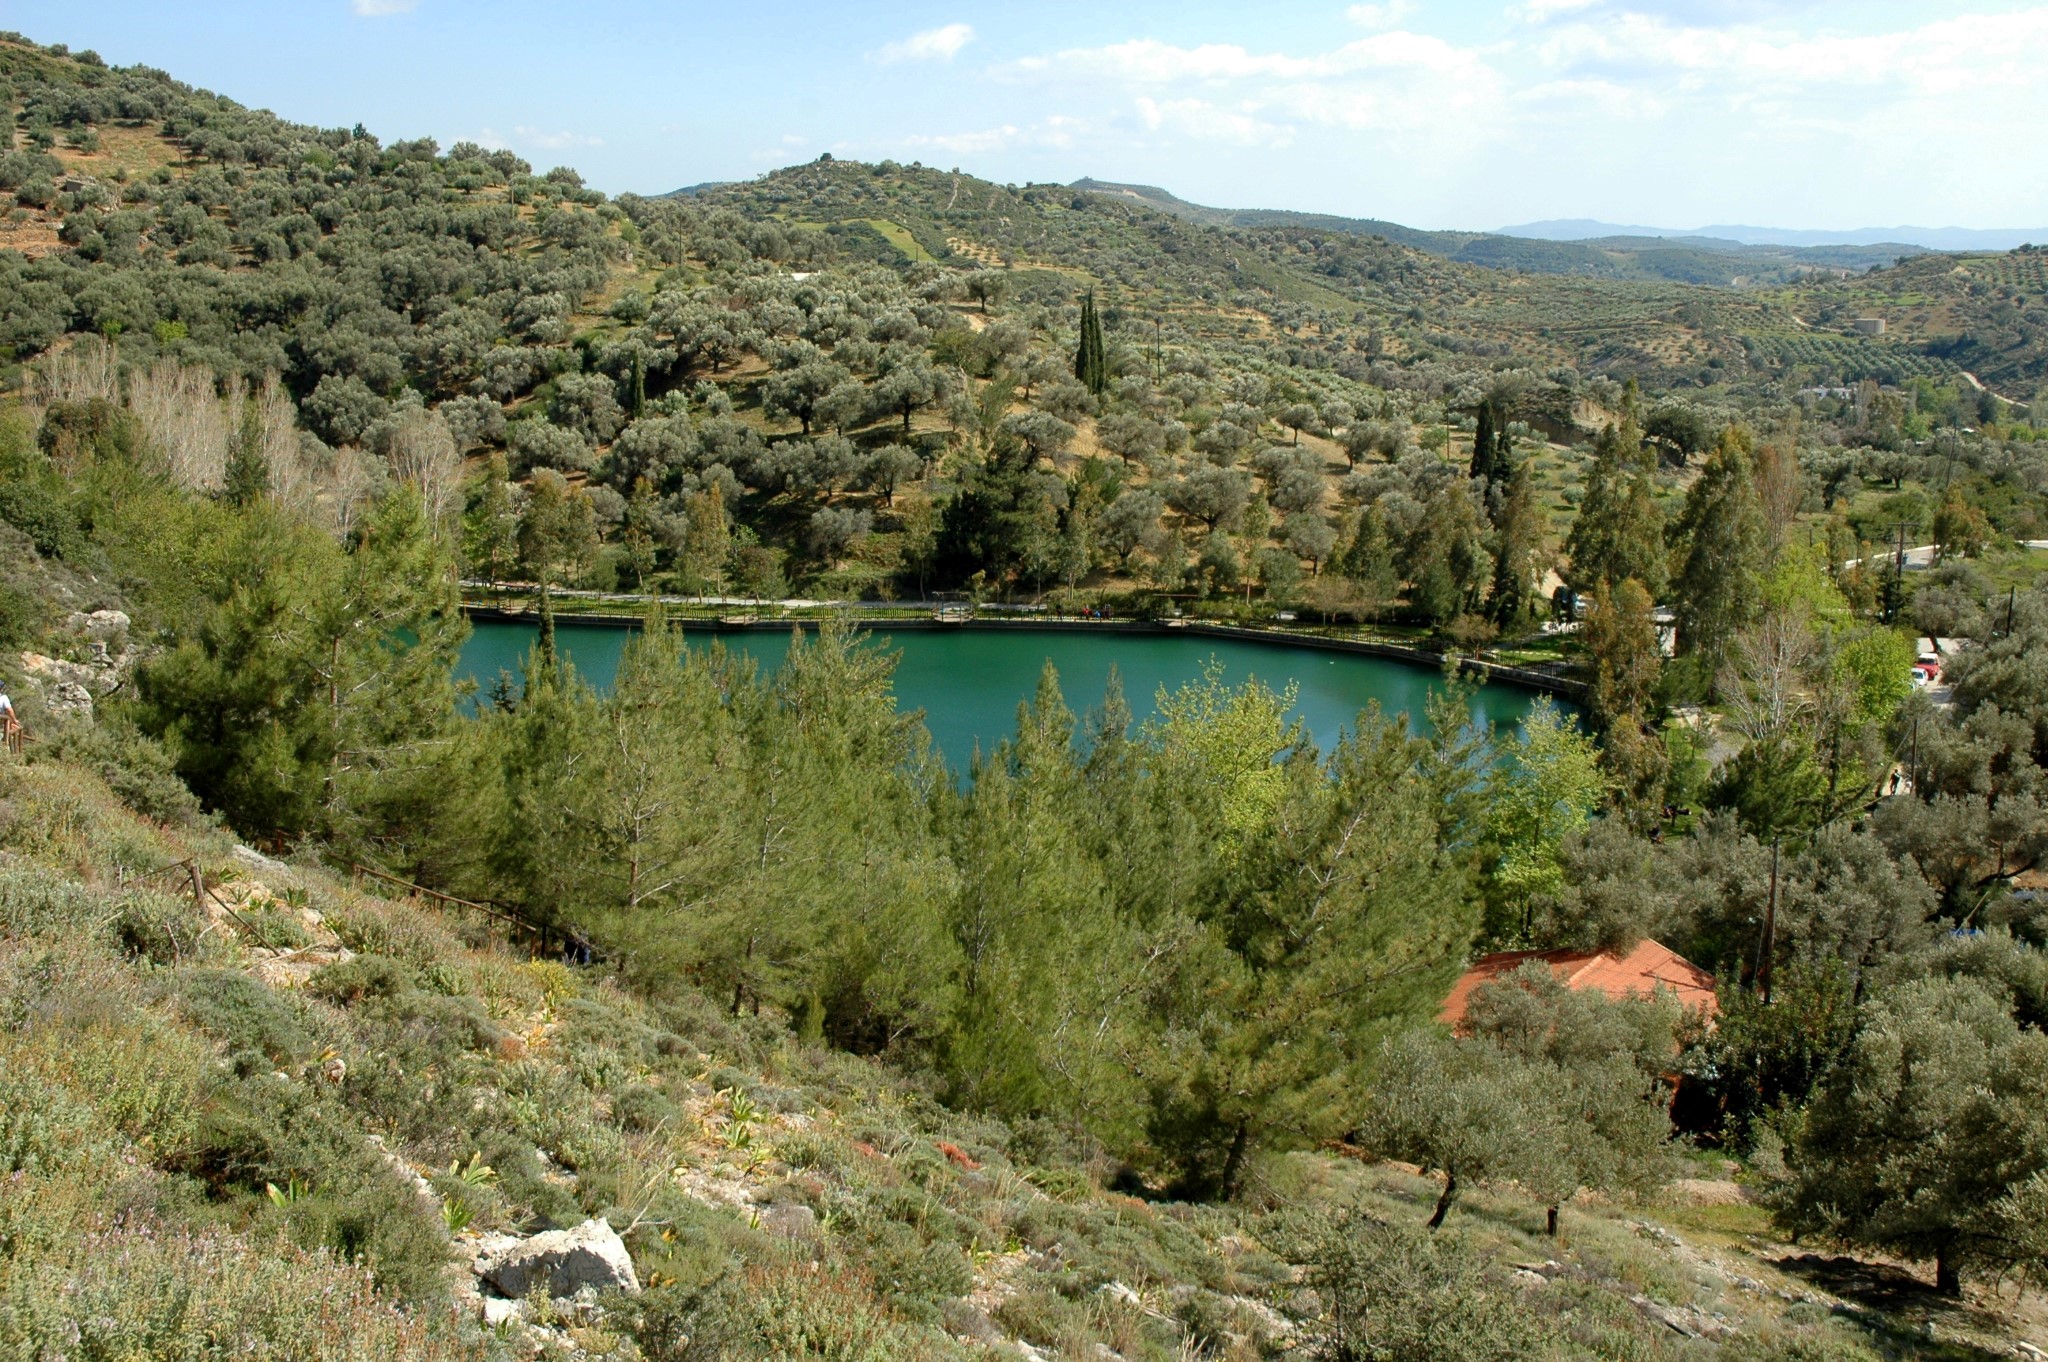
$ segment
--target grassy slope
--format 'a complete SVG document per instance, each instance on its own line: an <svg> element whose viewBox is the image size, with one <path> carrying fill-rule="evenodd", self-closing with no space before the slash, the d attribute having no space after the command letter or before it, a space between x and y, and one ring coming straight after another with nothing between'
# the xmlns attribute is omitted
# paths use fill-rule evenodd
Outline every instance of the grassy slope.
<svg viewBox="0 0 2048 1362"><path fill-rule="evenodd" d="M1313 1325L1317 1304L1284 1256L1287 1225L1305 1211L1346 1204L1412 1226L1425 1216L1435 1182L1331 1151L1271 1159L1241 1206L1190 1206L1106 1189L1106 1170L1056 1131L1016 1129L948 1110L888 1065L800 1045L775 1019L733 1018L684 987L640 988L610 972L533 961L477 924L366 894L314 866L253 862L207 825L142 819L86 769L48 760L0 763L0 1090L0 1148L17 1194L0 1199L0 1341L30 1356L81 1318L108 1354L163 1355L206 1338L279 1356L328 1356L348 1336L391 1355L470 1358L502 1350L507 1340L451 1323L443 1303L473 1234L605 1216L624 1230L649 1293L594 1322L553 1319L540 1341L591 1356L659 1355L682 1332L741 1356L941 1358L1003 1355L1015 1339L1063 1357L1280 1356ZM1697 1358L1716 1351L1679 1334L1861 1339L1891 1356L1985 1356L1961 1343L1929 1351L1925 1330L2004 1352L2013 1330L2039 1326L2032 1303L1944 1307L1899 1272L1796 1259L1730 1183L1684 1184L1646 1205L1574 1204L1562 1245L1541 1238L1541 1210L1509 1188L1471 1193L1446 1229L1548 1319L1559 1357ZM194 855L220 894L202 913L147 869Z"/></svg>

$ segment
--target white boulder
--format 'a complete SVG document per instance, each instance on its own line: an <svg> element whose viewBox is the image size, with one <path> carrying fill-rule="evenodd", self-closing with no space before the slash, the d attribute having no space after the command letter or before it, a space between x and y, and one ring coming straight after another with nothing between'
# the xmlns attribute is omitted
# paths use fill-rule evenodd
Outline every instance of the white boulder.
<svg viewBox="0 0 2048 1362"><path fill-rule="evenodd" d="M588 1287L598 1290L617 1289L636 1294L641 1288L630 1256L622 1240L604 1219L593 1219L567 1230L551 1231L524 1238L497 1236L488 1237L480 1248L473 1267L478 1277L501 1296L522 1299L539 1286L552 1298L567 1298Z"/></svg>

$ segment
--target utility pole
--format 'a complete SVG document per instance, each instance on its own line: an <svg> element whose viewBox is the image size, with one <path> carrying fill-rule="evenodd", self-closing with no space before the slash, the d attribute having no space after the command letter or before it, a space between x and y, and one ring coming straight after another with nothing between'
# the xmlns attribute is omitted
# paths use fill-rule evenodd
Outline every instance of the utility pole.
<svg viewBox="0 0 2048 1362"><path fill-rule="evenodd" d="M2005 631L2005 637L2010 638L2014 630L2015 622L2016 594L2016 585L2009 588L2008 615Z"/></svg>

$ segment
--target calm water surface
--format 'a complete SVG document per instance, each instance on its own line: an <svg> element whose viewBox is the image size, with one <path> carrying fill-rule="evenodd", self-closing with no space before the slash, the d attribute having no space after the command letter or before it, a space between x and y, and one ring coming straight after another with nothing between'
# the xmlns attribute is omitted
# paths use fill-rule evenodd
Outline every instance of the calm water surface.
<svg viewBox="0 0 2048 1362"><path fill-rule="evenodd" d="M1128 702L1138 721L1153 713L1156 693L1196 679L1210 657L1222 662L1224 679L1232 684L1255 678L1278 691L1297 687L1295 710L1325 754L1372 700L1389 713L1406 712L1419 730L1423 703L1441 681L1434 670L1379 658L1249 641L1190 636L981 629L906 632L891 636L883 628L872 635L872 644L898 653L895 688L900 707L922 710L937 747L956 768L1014 732L1018 704L1031 696L1047 659L1056 667L1067 704L1078 716L1100 704L1112 664L1119 670ZM535 634L531 625L478 620L455 673L488 689L502 668L517 677ZM558 620L558 645L584 679L601 690L610 686L629 635L627 630ZM1478 689L1473 706L1474 719L1515 726L1538 699L1537 693L1496 682ZM790 642L785 632L689 636L688 647L709 647L714 637L755 658L765 673L780 665Z"/></svg>

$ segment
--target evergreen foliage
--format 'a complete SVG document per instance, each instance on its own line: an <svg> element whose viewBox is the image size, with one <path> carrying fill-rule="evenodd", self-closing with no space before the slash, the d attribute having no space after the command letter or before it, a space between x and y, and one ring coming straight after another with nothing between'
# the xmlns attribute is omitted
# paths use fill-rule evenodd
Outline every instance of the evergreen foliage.
<svg viewBox="0 0 2048 1362"><path fill-rule="evenodd" d="M1081 306L1080 335L1073 366L1075 378L1090 392L1099 395L1106 389L1108 382L1107 360L1099 317L1093 293L1085 294Z"/></svg>
<svg viewBox="0 0 2048 1362"><path fill-rule="evenodd" d="M322 1327L435 1356L450 1228L466 1213L506 1228L611 1212L664 1275L632 1325L647 1351L948 1357L1013 1239L1038 1256L1081 1221L1118 1249L1061 1282L1137 1281L1205 1349L1257 1312L1173 1295L1161 1247L1253 1211L1108 1201L1098 1183L1262 1207L1337 1166L1307 1151L1348 1136L1441 1175L1435 1221L1486 1183L1556 1212L1584 1187L1635 1191L1664 1171L1669 1073L1684 1071L1687 1115L1746 1158L1788 1230L1936 1263L1936 1281L2042 1272L2048 930L2021 877L2048 864L2048 595L2014 542L2048 535L2037 416L1961 382L1939 355L1770 331L1782 302L1689 290L1559 290L1321 227L1182 223L1104 196L827 160L688 198L610 200L504 153L296 127L182 85L6 38L0 72L25 148L0 157L21 240L50 228L61 250L0 254L0 342L29 400L0 413L0 634L35 743L0 762L0 1157L29 1193L0 1199L0 1335L43 1352L207 1355L211 1310L247 1322L234 1346L291 1355L292 1298L341 1282ZM1326 755L1290 719L1294 695L1205 673L1137 725L1117 682L1082 721L1048 669L1010 736L958 778L894 700L892 655L837 622L799 636L770 676L650 609L605 692L582 678L555 633L557 587L701 594L967 592L1152 608L1169 592L1242 620L1305 607L1334 632L1362 619L1584 675L1588 731L1546 706L1513 736L1473 730L1467 691L1448 676L1420 726L1368 709ZM1502 1357L1591 1335L1537 1330L1457 1246L1341 1219L1298 1257L1324 1292L1298 1346L1330 1356ZM428 910L257 904L230 927L128 884L178 851L248 878L224 830L337 863L375 863L597 951L589 972L444 941ZM1624 948L1651 935L1720 977L1716 1029L1566 991L1541 970L1480 992L1459 1038L1431 1026L1451 981L1479 948ZM732 1224L678 1190L677 1124L743 1146L783 1077L817 1071L841 1117L778 1136L778 1210L813 1209L808 1258ZM2038 253L1890 269L1810 296L1890 296L1902 278L1996 331L1952 340L2025 378ZM534 651L471 710L452 682L464 579L537 588ZM440 1224L356 1127L424 1156L503 1165ZM1114 1326L1157 1345L1146 1311L1045 1289L1037 1342L1081 1355ZM353 950L286 994L226 965L227 936L273 971L324 921ZM149 1226L182 1216L255 1286L194 1278ZM1578 635L1531 628L1558 514ZM49 658L121 680L67 718L48 697ZM1912 633L1947 639L1948 705L1915 696ZM1924 524L1941 563L1880 578L1881 543ZM1263 1248L1203 1262L1203 1282L1293 1279ZM153 165L111 189L76 164L100 138ZM1016 1200L1002 1215L960 1190L985 1154ZM1153 345L1110 357L1090 280L1117 293L1110 324ZM96 1305L88 1341L45 1308L70 1290ZM324 1048L350 1055L332 1093L304 1073ZM1446 454L1459 411L1476 414L1471 463ZM89 880L64 892L20 878L32 862ZM1663 664L1658 603L1676 615L1678 662ZM1618 1325L1613 1356L1663 1355ZM1518 459L1510 421L1547 437Z"/></svg>
<svg viewBox="0 0 2048 1362"><path fill-rule="evenodd" d="M1643 451L1641 433L1632 420L1627 418L1604 428L1595 444L1593 464L1588 473L1585 494L1565 544L1573 587L1589 595L1603 582L1612 589L1630 577L1642 584L1654 601L1662 595L1667 579L1663 516L1655 499L1649 462Z"/></svg>

